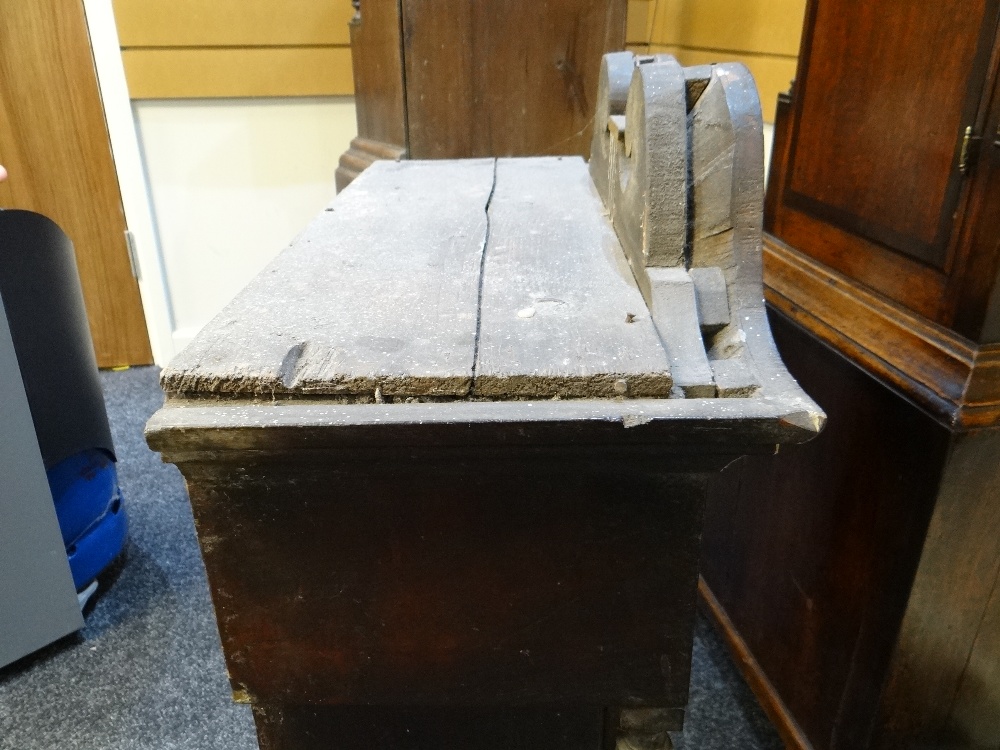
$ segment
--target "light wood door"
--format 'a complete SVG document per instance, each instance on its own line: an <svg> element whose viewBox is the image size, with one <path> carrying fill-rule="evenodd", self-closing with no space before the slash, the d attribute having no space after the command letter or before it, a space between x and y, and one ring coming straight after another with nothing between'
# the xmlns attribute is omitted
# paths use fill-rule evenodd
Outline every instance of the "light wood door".
<svg viewBox="0 0 1000 750"><path fill-rule="evenodd" d="M98 364L103 367L153 362L137 282L134 278L126 244L124 213L81 0L5 0L0 3L0 162L11 172L8 182L0 184L0 207L29 209L46 215L60 225L74 243Z"/></svg>

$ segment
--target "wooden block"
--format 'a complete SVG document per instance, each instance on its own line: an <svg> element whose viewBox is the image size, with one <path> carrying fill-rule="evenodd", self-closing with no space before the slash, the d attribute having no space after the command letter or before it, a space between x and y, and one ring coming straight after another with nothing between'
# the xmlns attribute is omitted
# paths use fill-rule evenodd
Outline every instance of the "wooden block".
<svg viewBox="0 0 1000 750"><path fill-rule="evenodd" d="M699 322L703 334L712 334L730 323L730 314L726 281L721 269L717 267L708 268L691 268L689 273L694 284Z"/></svg>
<svg viewBox="0 0 1000 750"><path fill-rule="evenodd" d="M647 269L650 283L651 311L659 336L668 355L674 382L687 398L713 397L716 393L712 372L700 334L694 286L690 276L683 268L654 268Z"/></svg>
<svg viewBox="0 0 1000 750"><path fill-rule="evenodd" d="M612 139L609 126L611 117L623 118L630 81L635 64L635 56L630 52L609 53L602 58L589 164L591 177L601 198L606 206L611 207L610 180L611 151L618 134ZM617 129L624 131L624 123Z"/></svg>
<svg viewBox="0 0 1000 750"><path fill-rule="evenodd" d="M735 264L733 253L733 162L734 134L724 88L717 76L713 76L695 103L688 117L688 135L691 145L692 220L691 239L691 266L710 266L732 269Z"/></svg>
<svg viewBox="0 0 1000 750"><path fill-rule="evenodd" d="M710 362L718 392L719 398L746 398L756 395L760 390L760 379L753 370L749 362L743 357L738 356L733 358L713 360Z"/></svg>
<svg viewBox="0 0 1000 750"><path fill-rule="evenodd" d="M617 178L609 180L610 210L617 233L633 268L648 266L683 266L687 227L687 175L686 88L683 70L673 58L667 57L639 58L633 71L625 110L626 124L624 143L614 142L610 150L610 174Z"/></svg>
<svg viewBox="0 0 1000 750"><path fill-rule="evenodd" d="M651 319L582 159L574 158L499 159L495 189L489 210L490 230L484 265L480 342L475 377L475 395L493 398L604 397L667 397L671 390L670 366Z"/></svg>
<svg viewBox="0 0 1000 750"><path fill-rule="evenodd" d="M365 172L271 264L173 361L162 377L164 389L173 394L194 391L265 395L283 393L319 394L374 398L378 388L385 396L466 396L470 390L474 357L479 273L487 226L485 209L493 184L494 160L429 162L378 162Z"/></svg>

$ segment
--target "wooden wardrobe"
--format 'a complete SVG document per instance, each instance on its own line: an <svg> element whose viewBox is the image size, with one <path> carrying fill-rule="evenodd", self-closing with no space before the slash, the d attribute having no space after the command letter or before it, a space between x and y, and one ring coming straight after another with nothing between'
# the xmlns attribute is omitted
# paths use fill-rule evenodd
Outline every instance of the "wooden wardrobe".
<svg viewBox="0 0 1000 750"><path fill-rule="evenodd" d="M702 595L790 747L826 750L873 748L1000 748L1000 276L1000 92L997 0L873 3L854 0L810 0L795 84L779 103L765 217L765 283L778 345L791 372L829 415L826 432L809 444L785 450L779 460L749 459L728 469L708 505Z"/></svg>
<svg viewBox="0 0 1000 750"><path fill-rule="evenodd" d="M551 0L541 3L524 0L354 0L357 13L350 26L359 134L341 159L336 182L339 191L376 158L411 158L416 159L577 154L588 157L601 56L625 48L626 0Z"/></svg>

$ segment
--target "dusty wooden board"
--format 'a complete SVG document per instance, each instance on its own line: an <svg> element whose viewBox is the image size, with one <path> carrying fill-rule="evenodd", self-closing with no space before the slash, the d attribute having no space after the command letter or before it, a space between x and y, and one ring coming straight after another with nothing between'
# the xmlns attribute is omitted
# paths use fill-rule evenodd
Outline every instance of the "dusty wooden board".
<svg viewBox="0 0 1000 750"><path fill-rule="evenodd" d="M692 266L731 268L737 263L733 253L734 231L734 209L733 200L735 135L725 88L719 76L714 75L688 115L689 138L691 146L692 213L691 242Z"/></svg>
<svg viewBox="0 0 1000 750"><path fill-rule="evenodd" d="M757 394L761 387L759 378L745 356L738 356L727 359L717 359L710 362L719 398L748 398Z"/></svg>
<svg viewBox="0 0 1000 750"><path fill-rule="evenodd" d="M676 386L688 398L710 398L716 395L712 370L709 364L701 334L694 285L690 275L682 268L651 267L646 269L650 287L652 319L668 356Z"/></svg>
<svg viewBox="0 0 1000 750"><path fill-rule="evenodd" d="M713 333L730 323L730 312L725 278L721 269L717 267L689 268L689 274L694 285L699 322L703 334Z"/></svg>
<svg viewBox="0 0 1000 750"><path fill-rule="evenodd" d="M169 393L233 393L262 395L291 392L375 397L377 387L385 395L465 396L470 390L475 347L479 275L486 230L486 207L493 183L493 159L437 162L376 163L352 184L175 359L163 374L163 388Z"/></svg>
<svg viewBox="0 0 1000 750"><path fill-rule="evenodd" d="M612 202L610 189L611 171L611 153L619 138L619 133L611 134L609 126L612 116L620 122L624 117L625 109L630 81L635 65L635 56L630 52L608 53L602 58L599 81L589 165L591 175L597 190L606 206L610 206Z"/></svg>
<svg viewBox="0 0 1000 750"><path fill-rule="evenodd" d="M683 68L669 55L651 58L641 57L632 74L625 111L626 123L624 138L611 149L610 174L615 175L609 181L613 222L628 257L636 270L649 266L683 267L687 227L687 172L686 87Z"/></svg>
<svg viewBox="0 0 1000 750"><path fill-rule="evenodd" d="M490 230L484 264L479 350L475 378L475 394L492 398L529 397L667 397L671 390L670 366L651 319L584 162L577 157L498 160L496 185L489 211Z"/></svg>

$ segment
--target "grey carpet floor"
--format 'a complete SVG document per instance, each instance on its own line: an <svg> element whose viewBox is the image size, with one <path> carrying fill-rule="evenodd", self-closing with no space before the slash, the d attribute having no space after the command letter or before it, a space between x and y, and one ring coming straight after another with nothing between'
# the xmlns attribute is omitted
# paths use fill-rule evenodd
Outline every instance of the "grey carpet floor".
<svg viewBox="0 0 1000 750"><path fill-rule="evenodd" d="M119 460L118 467L130 522L130 537L124 560L88 612L84 630L0 671L0 750L249 750L258 747L249 708L231 702L216 627L183 480L175 467L163 464L146 446L142 434L144 423L162 402L155 368L137 368L101 374ZM709 625L699 618L696 633L690 703L685 731L675 738L676 747L686 750L778 750L783 746L728 657L727 651Z"/></svg>

